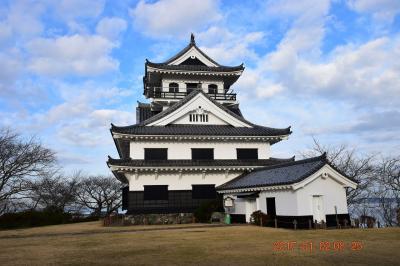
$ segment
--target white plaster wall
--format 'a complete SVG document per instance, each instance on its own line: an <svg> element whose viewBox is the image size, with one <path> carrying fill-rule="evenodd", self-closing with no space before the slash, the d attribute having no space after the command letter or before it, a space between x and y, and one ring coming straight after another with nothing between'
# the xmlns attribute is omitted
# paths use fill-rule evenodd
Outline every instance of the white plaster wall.
<svg viewBox="0 0 400 266"><path fill-rule="evenodd" d="M234 208L230 209L230 214L245 214L246 218L246 222L250 223L251 214L255 211L257 210L257 201L259 200L255 199L237 198L237 196L231 195L224 195L224 199L229 196L230 197L234 199Z"/></svg>
<svg viewBox="0 0 400 266"><path fill-rule="evenodd" d="M230 213L235 214L245 214L246 212L246 201L243 199L239 199L241 198L233 197L235 198L234 203L234 207L232 212Z"/></svg>
<svg viewBox="0 0 400 266"><path fill-rule="evenodd" d="M127 173L126 175L129 182L129 191L144 191L144 185L168 185L169 190L192 190L192 184L215 184L216 187L240 175L244 171L232 171L227 174L223 171L217 172L206 172L204 176L200 171L200 173L192 172L183 172L180 178L179 172L170 172L160 173L157 175L154 173L138 173L138 178L136 179L135 173Z"/></svg>
<svg viewBox="0 0 400 266"><path fill-rule="evenodd" d="M270 144L265 142L194 142L182 142L184 141L176 142L142 142L132 141L130 144L130 158L135 159L144 160L144 148L168 148L168 159L172 160L175 159L191 159L191 148L214 148L214 159L237 159L236 148L258 148L258 159L266 159L270 158Z"/></svg>
<svg viewBox="0 0 400 266"><path fill-rule="evenodd" d="M208 85L213 84L217 85L218 91L218 93L224 93L224 84L223 80L209 80L205 78L201 80L197 78L191 79L185 78L184 80L178 77L176 78L163 78L162 81L162 91L164 91L168 92L169 90L169 84L174 82L179 84L179 92L186 92L186 83L201 83L201 87L204 92L208 94Z"/></svg>
<svg viewBox="0 0 400 266"><path fill-rule="evenodd" d="M271 197L275 197L276 213L276 215L289 216L293 216L297 215L297 197L296 192L290 191L283 190L279 191L265 191L260 193L259 196L259 202L260 210L265 213L267 213L266 200L266 198Z"/></svg>
<svg viewBox="0 0 400 266"><path fill-rule="evenodd" d="M246 212L245 211L246 218L246 222L249 223L251 219L251 214L257 210L256 207L256 200L254 199L247 199L245 200Z"/></svg>

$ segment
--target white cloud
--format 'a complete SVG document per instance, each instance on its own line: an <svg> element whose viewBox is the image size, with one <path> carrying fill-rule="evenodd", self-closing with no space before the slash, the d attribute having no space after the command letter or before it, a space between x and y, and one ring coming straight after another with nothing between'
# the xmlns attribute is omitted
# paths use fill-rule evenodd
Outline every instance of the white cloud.
<svg viewBox="0 0 400 266"><path fill-rule="evenodd" d="M127 25L126 21L120 18L114 17L108 18L110 17L105 17L107 18L104 18L97 24L96 31L100 36L103 36L108 39L113 40L117 39L122 32L126 30Z"/></svg>
<svg viewBox="0 0 400 266"><path fill-rule="evenodd" d="M7 15L6 22L12 29L13 34L17 35L21 38L27 38L38 35L43 31L44 27L40 20L40 16L45 10L44 4L39 2L23 1L13 1L8 10L7 11Z"/></svg>
<svg viewBox="0 0 400 266"><path fill-rule="evenodd" d="M272 74L277 82L281 82L293 92L301 94L324 94L328 97L336 97L349 100L359 104L371 103L381 105L393 105L400 104L398 97L400 90L398 86L400 82L400 64L398 60L392 60L395 58L400 58L400 38L391 39L389 38L379 38L361 45L347 45L339 47L326 57L321 59L318 63L298 57L283 69L274 69L273 64L270 69L274 70Z"/></svg>
<svg viewBox="0 0 400 266"><path fill-rule="evenodd" d="M242 62L246 59L253 60L257 59L257 56L253 49L249 47L260 42L264 37L264 33L260 32L238 33L234 33L225 28L215 26L210 28L206 31L198 34L198 39L203 43L207 44L209 46L201 47L209 56L224 64L238 64Z"/></svg>
<svg viewBox="0 0 400 266"><path fill-rule="evenodd" d="M400 99L396 96L400 95L400 62L395 58L400 58L400 36L376 38L361 44L349 44L338 46L328 54L322 54L320 47L325 35L325 25L329 8L327 4L319 4L323 6L312 11L302 10L298 5L292 6L283 1L279 9L274 5L274 12L281 11L295 17L291 27L277 46L276 50L269 52L258 60L257 66L252 69L247 69L238 83L240 89L255 93L260 97L270 97L277 94L285 93L289 95L304 96L311 95L347 100L358 106L366 104L382 106L400 104ZM310 8L306 3L302 8ZM307 21L307 25L302 25L303 21Z"/></svg>
<svg viewBox="0 0 400 266"><path fill-rule="evenodd" d="M0 47L4 46L7 44L9 44L12 36L12 28L8 23L2 22L0 20Z"/></svg>
<svg viewBox="0 0 400 266"><path fill-rule="evenodd" d="M108 129L111 122L121 125L133 124L135 120L134 108L129 106L132 111L123 110L124 106L118 106L126 97L132 94L131 90L114 87L108 88L96 83L87 82L82 84L55 83L54 86L59 92L61 97L60 103L53 105L45 111L30 114L23 126L25 130L32 132L45 132L49 130L53 131L50 137L58 140L57 145L72 145L71 148L76 147L103 145L111 140Z"/></svg>
<svg viewBox="0 0 400 266"><path fill-rule="evenodd" d="M38 74L53 76L75 75L84 76L88 76L97 75L105 72L117 70L119 62L112 58L110 54L112 49L116 47L116 44L101 36L95 35L89 36L75 34L71 36L63 36L52 39L38 38L33 40L27 44L27 48L32 56L28 68Z"/></svg>
<svg viewBox="0 0 400 266"><path fill-rule="evenodd" d="M59 18L62 18L66 20L72 20L72 19L85 17L90 18L98 17L102 12L104 8L105 0L61 0L54 3L54 7Z"/></svg>
<svg viewBox="0 0 400 266"><path fill-rule="evenodd" d="M16 80L23 68L21 56L20 52L16 49L8 49L3 52L0 52L0 95L10 94L15 93L13 87Z"/></svg>
<svg viewBox="0 0 400 266"><path fill-rule="evenodd" d="M155 37L169 37L179 35L187 35L192 31L196 31L209 24L222 18L218 11L218 1L210 0L204 0L200 1L196 0L168 0L153 2L146 2L142 0L136 5L136 7L130 10L130 14L135 24L139 31L147 35Z"/></svg>
<svg viewBox="0 0 400 266"><path fill-rule="evenodd" d="M400 13L400 1L396 0L348 0L347 3L350 8L360 13L368 13L372 14L373 18L380 21L392 22L395 16Z"/></svg>

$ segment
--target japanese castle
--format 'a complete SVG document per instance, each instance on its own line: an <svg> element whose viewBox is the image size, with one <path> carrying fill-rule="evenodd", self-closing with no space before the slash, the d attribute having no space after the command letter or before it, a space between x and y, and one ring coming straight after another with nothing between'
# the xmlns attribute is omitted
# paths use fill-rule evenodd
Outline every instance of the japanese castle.
<svg viewBox="0 0 400 266"><path fill-rule="evenodd" d="M283 222L297 217L299 222L307 219L330 222L338 217L348 217L346 194L346 188L356 189L356 183L341 173L323 156L297 161L293 158L281 159L271 157L271 146L287 138L292 133L290 128L273 128L255 124L246 119L242 114L233 87L244 71L243 64L235 66L224 66L216 62L199 49L192 34L189 44L177 54L165 62L157 63L146 60L143 81L143 94L150 101L146 103L138 102L136 110L136 124L125 126L111 125L111 133L120 158L116 159L109 157L107 164L117 179L127 185L123 190L123 208L129 215L142 214L191 214L205 201L217 200L226 211L231 214L233 222L249 222L252 212L259 210Z"/></svg>

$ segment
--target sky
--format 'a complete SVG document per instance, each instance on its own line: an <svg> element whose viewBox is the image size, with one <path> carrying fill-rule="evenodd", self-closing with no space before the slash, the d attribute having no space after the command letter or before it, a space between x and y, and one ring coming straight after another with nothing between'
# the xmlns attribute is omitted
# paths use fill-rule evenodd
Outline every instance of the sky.
<svg viewBox="0 0 400 266"><path fill-rule="evenodd" d="M57 153L58 163L67 171L81 170L93 174L110 174L106 164L107 156L118 157L109 129L111 123L121 126L134 124L136 101L144 102L142 81L145 58L158 63L174 55L188 44L191 32L195 33L197 46L222 65L245 65L245 71L233 87L245 118L260 125L280 128L291 126L293 132L289 139L272 146L272 156L285 158L300 154L311 147L314 138L326 145L335 146L343 144L356 148L360 153L373 153L382 156L400 155L400 0L312 0L240 1L188 0L131 1L80 0L38 1L0 0L0 127L8 127L25 137L34 136Z"/></svg>

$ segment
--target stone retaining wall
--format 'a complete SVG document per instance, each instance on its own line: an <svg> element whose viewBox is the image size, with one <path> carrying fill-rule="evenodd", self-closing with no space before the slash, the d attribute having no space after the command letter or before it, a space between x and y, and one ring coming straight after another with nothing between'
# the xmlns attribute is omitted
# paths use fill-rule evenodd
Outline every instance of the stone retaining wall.
<svg viewBox="0 0 400 266"><path fill-rule="evenodd" d="M124 219L123 224L126 225L149 225L172 224L181 224L194 223L195 219L193 213L169 213L167 214L145 214L125 215L123 219Z"/></svg>

